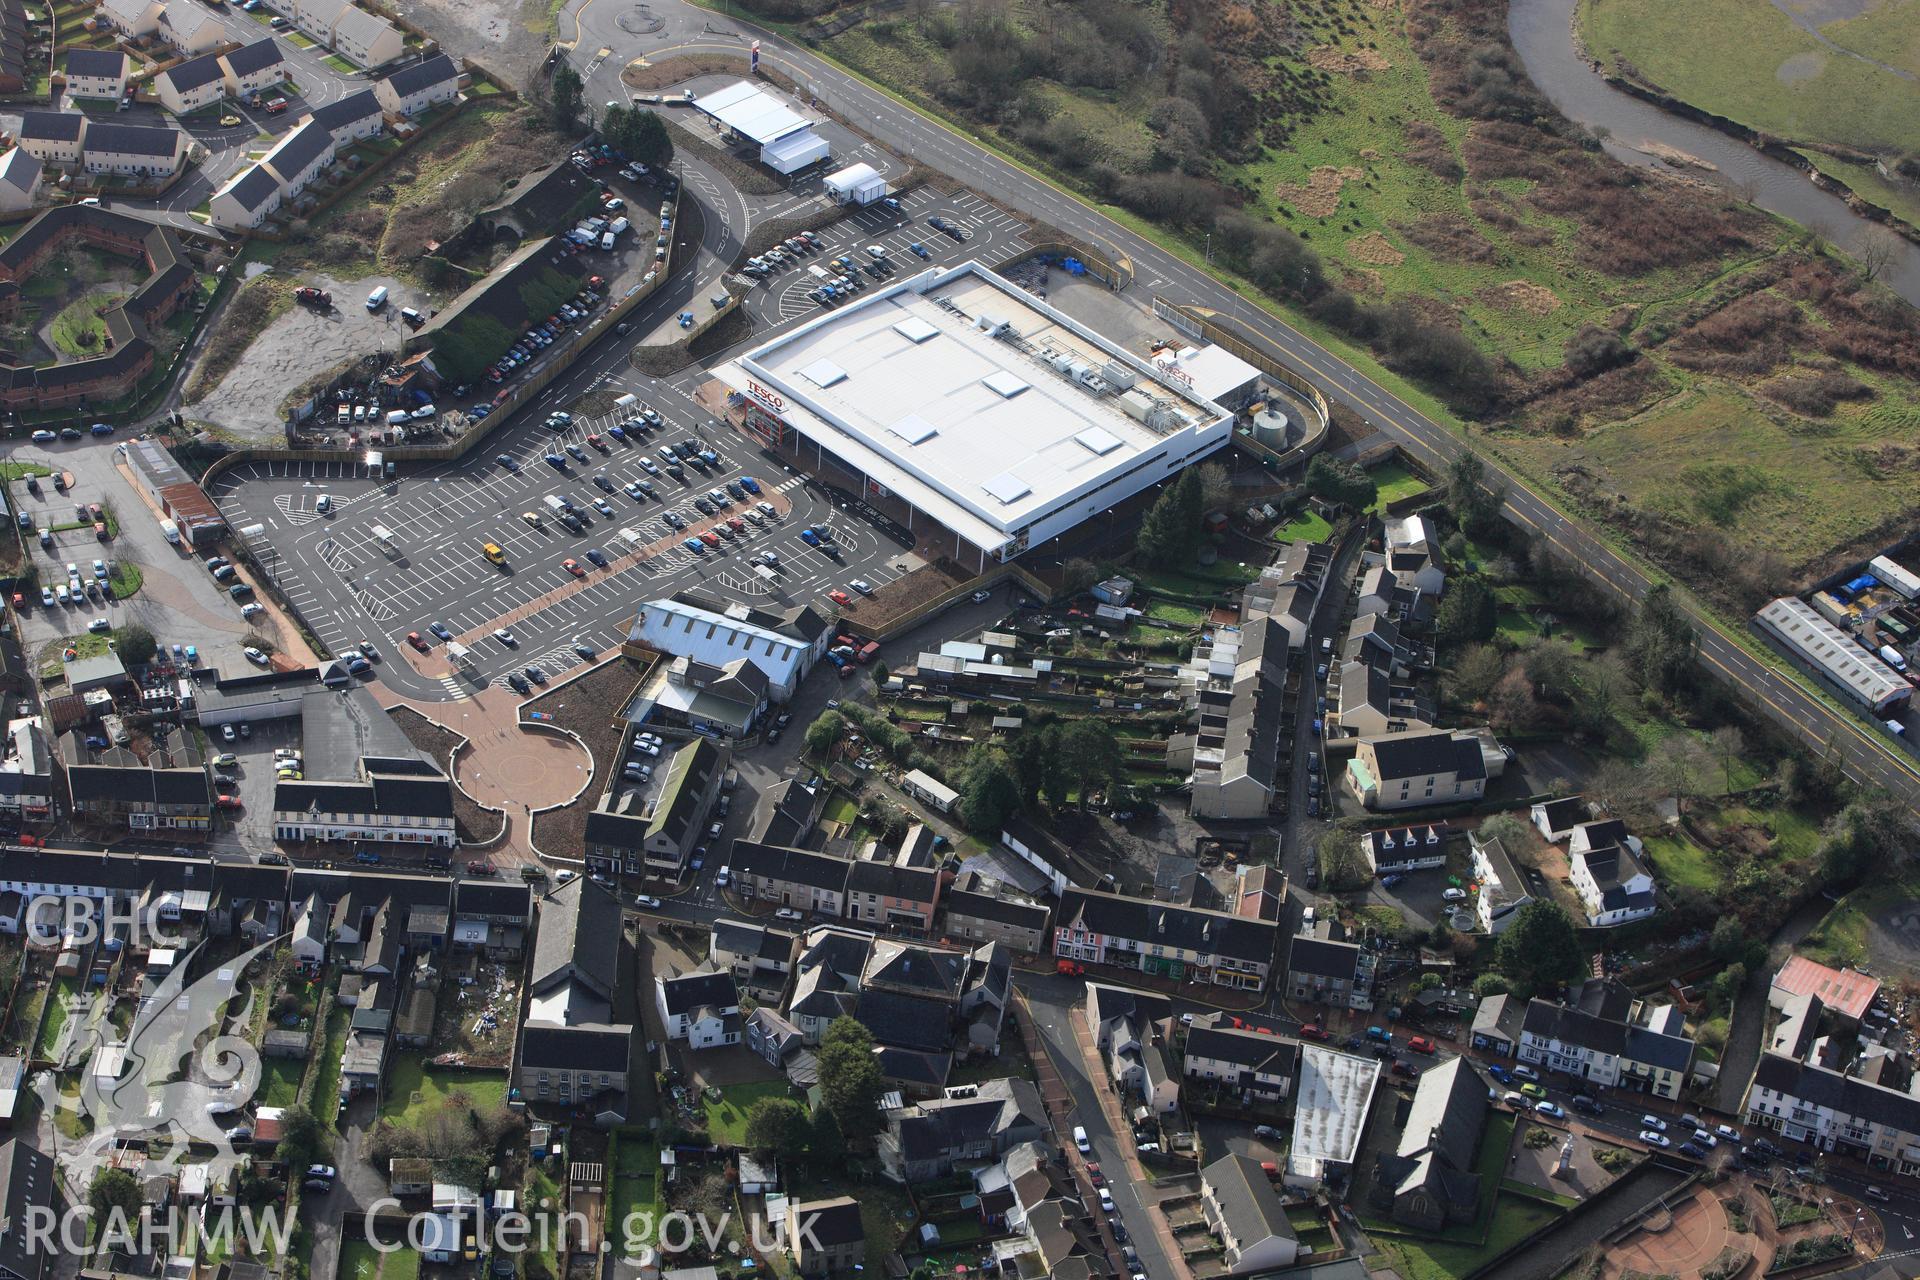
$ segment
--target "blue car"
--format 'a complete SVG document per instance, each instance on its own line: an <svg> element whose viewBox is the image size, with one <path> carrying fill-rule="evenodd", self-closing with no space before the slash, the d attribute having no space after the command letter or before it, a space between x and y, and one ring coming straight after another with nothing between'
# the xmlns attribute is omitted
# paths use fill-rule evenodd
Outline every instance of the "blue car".
<svg viewBox="0 0 1920 1280"><path fill-rule="evenodd" d="M544 458L545 462L556 470L565 472L567 466L567 460L560 455L548 453Z"/></svg>
<svg viewBox="0 0 1920 1280"><path fill-rule="evenodd" d="M628 439L627 434L623 427L619 425L613 425L608 428L607 434L616 440L624 442Z"/></svg>
<svg viewBox="0 0 1920 1280"><path fill-rule="evenodd" d="M805 543L810 546L817 547L821 545L821 540L818 535L811 527L801 529L800 535Z"/></svg>
<svg viewBox="0 0 1920 1280"><path fill-rule="evenodd" d="M689 538L684 540L682 545L691 551L697 554L703 554L705 549L705 544L701 542L698 538Z"/></svg>
<svg viewBox="0 0 1920 1280"><path fill-rule="evenodd" d="M109 436L113 433L114 429L112 425L104 423L94 423L90 429L92 435L99 437Z"/></svg>
<svg viewBox="0 0 1920 1280"><path fill-rule="evenodd" d="M608 560L604 553L597 548L590 548L585 553L585 558L598 567L604 568L608 566Z"/></svg>
<svg viewBox="0 0 1920 1280"><path fill-rule="evenodd" d="M515 459L510 455L504 453L496 456L496 463L510 471L518 471L519 465Z"/></svg>
<svg viewBox="0 0 1920 1280"><path fill-rule="evenodd" d="M757 495L761 492L761 487L758 481L753 477L747 476L740 477L739 482L749 493Z"/></svg>
<svg viewBox="0 0 1920 1280"><path fill-rule="evenodd" d="M1512 1074L1505 1066L1496 1063L1488 1066L1488 1074L1503 1084L1512 1082L1513 1078Z"/></svg>
<svg viewBox="0 0 1920 1280"><path fill-rule="evenodd" d="M923 244L915 242L909 245L909 250L917 256L923 259L930 259L930 254Z"/></svg>

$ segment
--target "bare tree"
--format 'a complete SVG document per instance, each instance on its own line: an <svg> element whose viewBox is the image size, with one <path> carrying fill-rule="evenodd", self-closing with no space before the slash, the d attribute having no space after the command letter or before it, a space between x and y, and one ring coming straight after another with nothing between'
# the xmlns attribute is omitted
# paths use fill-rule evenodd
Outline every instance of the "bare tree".
<svg viewBox="0 0 1920 1280"><path fill-rule="evenodd" d="M1723 774L1724 792L1730 795L1733 790L1731 776L1734 765L1744 754L1746 745L1743 733L1737 726L1727 725L1714 730L1710 739L1711 748L1720 761Z"/></svg>
<svg viewBox="0 0 1920 1280"><path fill-rule="evenodd" d="M1216 462L1204 463L1198 468L1204 507L1209 511L1226 508L1231 500L1231 481L1226 466Z"/></svg>
<svg viewBox="0 0 1920 1280"><path fill-rule="evenodd" d="M1854 239L1854 255L1868 281L1877 280L1888 271L1901 249L1901 239L1890 229L1877 224L1862 230Z"/></svg>

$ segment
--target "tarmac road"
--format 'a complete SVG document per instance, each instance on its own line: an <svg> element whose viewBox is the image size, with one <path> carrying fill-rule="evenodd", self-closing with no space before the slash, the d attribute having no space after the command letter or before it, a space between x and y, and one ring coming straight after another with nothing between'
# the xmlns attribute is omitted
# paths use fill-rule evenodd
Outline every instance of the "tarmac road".
<svg viewBox="0 0 1920 1280"><path fill-rule="evenodd" d="M1429 468L1442 469L1465 447L1461 439L1266 311L1252 306L1226 286L1140 237L1065 192L999 158L954 129L914 111L774 34L679 0L658 0L649 11L665 24L654 36L633 36L617 24L622 7L611 0L572 0L558 21L563 38L572 29L575 60L590 66L588 101L625 95L619 74L627 61L696 53L744 53L748 40L759 40L761 60L794 79L833 112L900 154L914 157L1030 216L1131 258L1137 286L1185 303L1214 309L1264 336L1332 399L1350 406ZM1795 738L1816 750L1836 749L1850 779L1886 788L1911 806L1920 806L1920 770L1868 725L1808 693L1794 678L1745 650L1705 611L1683 602L1700 636L1700 660L1707 670ZM1654 582L1649 572L1614 551L1583 524L1557 509L1515 476L1504 474L1506 518L1539 536L1608 590L1627 600L1638 599ZM586 63L603 46L613 55Z"/></svg>

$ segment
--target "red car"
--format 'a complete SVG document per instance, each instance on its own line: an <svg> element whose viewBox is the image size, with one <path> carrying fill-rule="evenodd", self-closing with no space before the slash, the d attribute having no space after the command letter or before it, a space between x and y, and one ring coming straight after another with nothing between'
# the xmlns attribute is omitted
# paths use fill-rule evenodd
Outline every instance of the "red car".
<svg viewBox="0 0 1920 1280"><path fill-rule="evenodd" d="M719 546L721 541L718 534L709 529L709 530L702 532L699 536L702 541L711 546Z"/></svg>
<svg viewBox="0 0 1920 1280"><path fill-rule="evenodd" d="M1432 1054L1437 1051L1433 1041L1423 1036L1415 1036L1409 1042L1408 1049L1413 1052L1424 1054Z"/></svg>
<svg viewBox="0 0 1920 1280"><path fill-rule="evenodd" d="M480 860L470 860L466 865L466 870L469 875L484 877L491 877L498 873L491 863Z"/></svg>
<svg viewBox="0 0 1920 1280"><path fill-rule="evenodd" d="M1056 972L1062 976L1083 976L1085 972L1084 966L1071 960L1059 960L1056 964Z"/></svg>
<svg viewBox="0 0 1920 1280"><path fill-rule="evenodd" d="M843 590L836 589L829 592L829 599L835 603L844 606L849 605L853 602L851 596Z"/></svg>
<svg viewBox="0 0 1920 1280"><path fill-rule="evenodd" d="M1330 1040L1329 1035L1315 1024L1305 1024L1299 1031L1300 1038L1321 1042L1326 1042Z"/></svg>
<svg viewBox="0 0 1920 1280"><path fill-rule="evenodd" d="M586 577L585 571L577 561L570 558L563 561L563 569L574 577Z"/></svg>
<svg viewBox="0 0 1920 1280"><path fill-rule="evenodd" d="M1096 1188L1105 1185L1106 1180L1098 1163L1090 1162L1086 1166L1090 1181Z"/></svg>
<svg viewBox="0 0 1920 1280"><path fill-rule="evenodd" d="M418 631L411 631L405 637L407 643L422 653L429 652L429 646Z"/></svg>
<svg viewBox="0 0 1920 1280"><path fill-rule="evenodd" d="M242 803L238 796L227 794L217 794L214 803L217 808L230 810L243 808Z"/></svg>
<svg viewBox="0 0 1920 1280"><path fill-rule="evenodd" d="M1402 1060L1395 1060L1391 1067L1391 1073L1396 1076L1411 1078L1417 1077L1418 1073L1410 1064Z"/></svg>
<svg viewBox="0 0 1920 1280"><path fill-rule="evenodd" d="M726 524L737 533L742 533L746 531L746 525L744 520L738 517L729 517Z"/></svg>
<svg viewBox="0 0 1920 1280"><path fill-rule="evenodd" d="M266 102L264 110L269 114L277 114L285 111L289 105L285 97L276 97Z"/></svg>
<svg viewBox="0 0 1920 1280"><path fill-rule="evenodd" d="M610 448L599 434L591 434L586 437L586 443L591 447L604 453L610 452Z"/></svg>

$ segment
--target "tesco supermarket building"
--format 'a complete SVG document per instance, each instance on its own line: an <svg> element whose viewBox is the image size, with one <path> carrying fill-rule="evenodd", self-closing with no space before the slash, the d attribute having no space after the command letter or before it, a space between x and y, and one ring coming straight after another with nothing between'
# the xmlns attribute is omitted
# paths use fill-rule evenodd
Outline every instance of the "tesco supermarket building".
<svg viewBox="0 0 1920 1280"><path fill-rule="evenodd" d="M857 477L868 497L894 499L908 507L907 523L934 549L948 537L954 561L983 570L990 561L1009 561L1225 447L1231 439L1233 414L1195 393L1177 369L1162 369L1125 351L975 262L903 278L779 336L714 371L746 403L748 428L774 446L830 460Z"/></svg>

